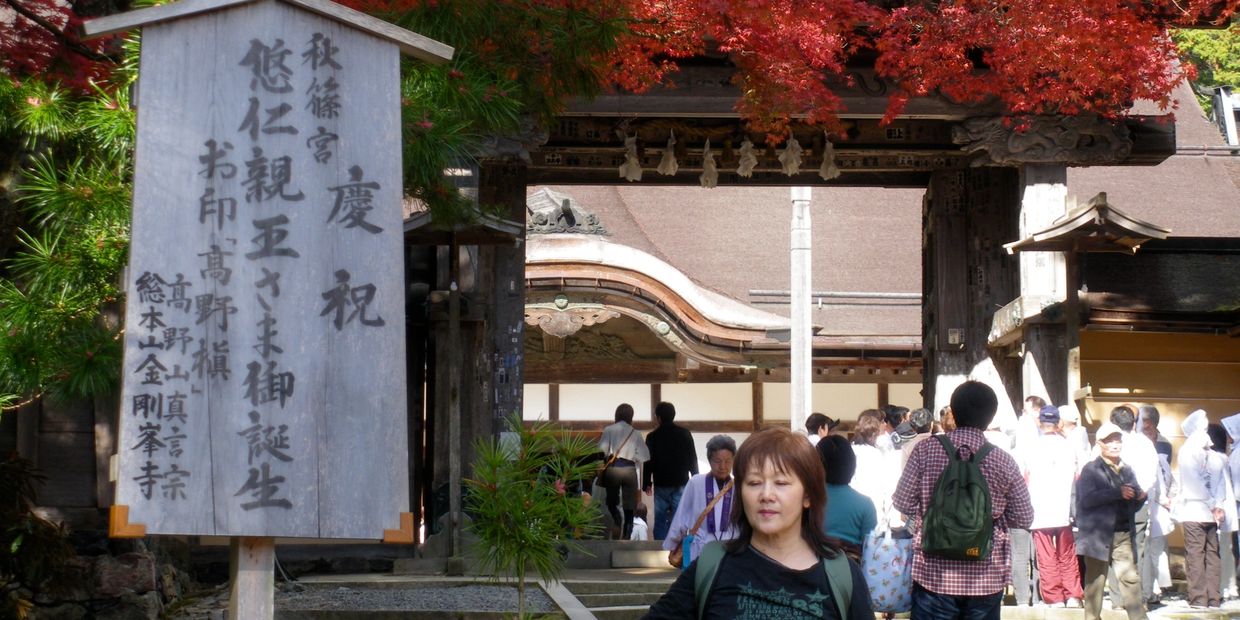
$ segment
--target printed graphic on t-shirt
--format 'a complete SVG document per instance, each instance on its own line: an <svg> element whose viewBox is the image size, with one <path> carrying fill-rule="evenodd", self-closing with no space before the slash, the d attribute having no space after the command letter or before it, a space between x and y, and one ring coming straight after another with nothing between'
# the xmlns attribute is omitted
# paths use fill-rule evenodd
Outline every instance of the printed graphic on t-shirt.
<svg viewBox="0 0 1240 620"><path fill-rule="evenodd" d="M789 591L782 588L777 591L764 590L749 584L743 584L738 587L737 608L737 620L781 620L805 618L822 618L824 605L829 604L830 595L817 590L806 593Z"/></svg>

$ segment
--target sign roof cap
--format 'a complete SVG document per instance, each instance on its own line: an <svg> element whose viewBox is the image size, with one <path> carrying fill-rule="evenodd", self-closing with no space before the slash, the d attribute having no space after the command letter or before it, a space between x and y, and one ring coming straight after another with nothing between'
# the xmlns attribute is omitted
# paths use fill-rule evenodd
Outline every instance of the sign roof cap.
<svg viewBox="0 0 1240 620"><path fill-rule="evenodd" d="M262 1L286 3L320 15L395 44L405 54L431 64L441 64L450 60L454 52L453 47L328 0L181 0L176 2L98 18L87 21L84 26L86 37L91 38L115 34L139 27L203 14Z"/></svg>

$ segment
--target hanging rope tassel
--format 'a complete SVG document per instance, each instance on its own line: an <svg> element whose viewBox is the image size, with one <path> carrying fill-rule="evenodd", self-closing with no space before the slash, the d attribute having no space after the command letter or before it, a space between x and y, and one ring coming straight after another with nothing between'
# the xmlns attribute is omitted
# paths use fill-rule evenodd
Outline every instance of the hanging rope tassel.
<svg viewBox="0 0 1240 620"><path fill-rule="evenodd" d="M674 131L669 130L669 138L666 146L663 152L661 160L657 168L658 172L664 175L675 175L678 170L678 164L675 157L674 148L676 141L674 135Z"/></svg>
<svg viewBox="0 0 1240 620"><path fill-rule="evenodd" d="M717 167L714 156L710 149L710 141L707 139L704 147L702 167L703 171L699 178L701 187L706 188L716 188L718 180L718 174Z"/></svg>
<svg viewBox="0 0 1240 620"><path fill-rule="evenodd" d="M739 148L739 159L737 173L740 177L746 178L750 178L757 163L757 158L754 149L753 143L746 137Z"/></svg>
<svg viewBox="0 0 1240 620"><path fill-rule="evenodd" d="M782 171L788 176L792 176L800 172L803 150L798 141L790 133L787 145L778 157L782 167Z"/></svg>
<svg viewBox="0 0 1240 620"><path fill-rule="evenodd" d="M835 160L835 151L833 143L829 140L829 134L823 132L826 139L821 166L819 170L819 176L824 180L829 181L840 176L841 172L837 166Z"/></svg>

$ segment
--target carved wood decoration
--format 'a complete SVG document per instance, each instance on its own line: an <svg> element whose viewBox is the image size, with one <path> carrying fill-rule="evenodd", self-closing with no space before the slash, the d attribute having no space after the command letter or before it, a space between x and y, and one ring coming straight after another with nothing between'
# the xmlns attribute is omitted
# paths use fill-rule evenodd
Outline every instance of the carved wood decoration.
<svg viewBox="0 0 1240 620"><path fill-rule="evenodd" d="M953 129L953 141L963 146L963 150L978 156L972 161L972 166L1015 166L1040 163L1060 163L1070 165L1092 165L1115 164L1127 159L1133 150L1133 141L1130 130L1124 125L1095 117L1075 116L1039 116L1027 120L1024 125L1002 117L981 117L968 119Z"/></svg>
<svg viewBox="0 0 1240 620"><path fill-rule="evenodd" d="M525 321L527 325L539 327L546 334L560 338L564 338L577 333L582 327L595 325L620 316L618 312L599 306L578 306L561 308L540 306L526 306Z"/></svg>

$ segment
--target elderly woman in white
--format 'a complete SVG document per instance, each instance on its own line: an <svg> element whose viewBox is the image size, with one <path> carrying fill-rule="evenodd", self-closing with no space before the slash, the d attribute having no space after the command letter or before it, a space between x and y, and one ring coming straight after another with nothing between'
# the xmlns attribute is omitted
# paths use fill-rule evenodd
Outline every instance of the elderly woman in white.
<svg viewBox="0 0 1240 620"><path fill-rule="evenodd" d="M1227 460L1222 454L1211 449L1205 411L1197 410L1183 422L1182 428L1186 436L1178 461L1178 470L1181 488L1173 512L1173 518L1181 524L1185 542L1186 570L1188 578L1189 602L1192 607L1218 607L1221 603L1220 576L1219 529L1225 519L1227 506L1231 493Z"/></svg>

